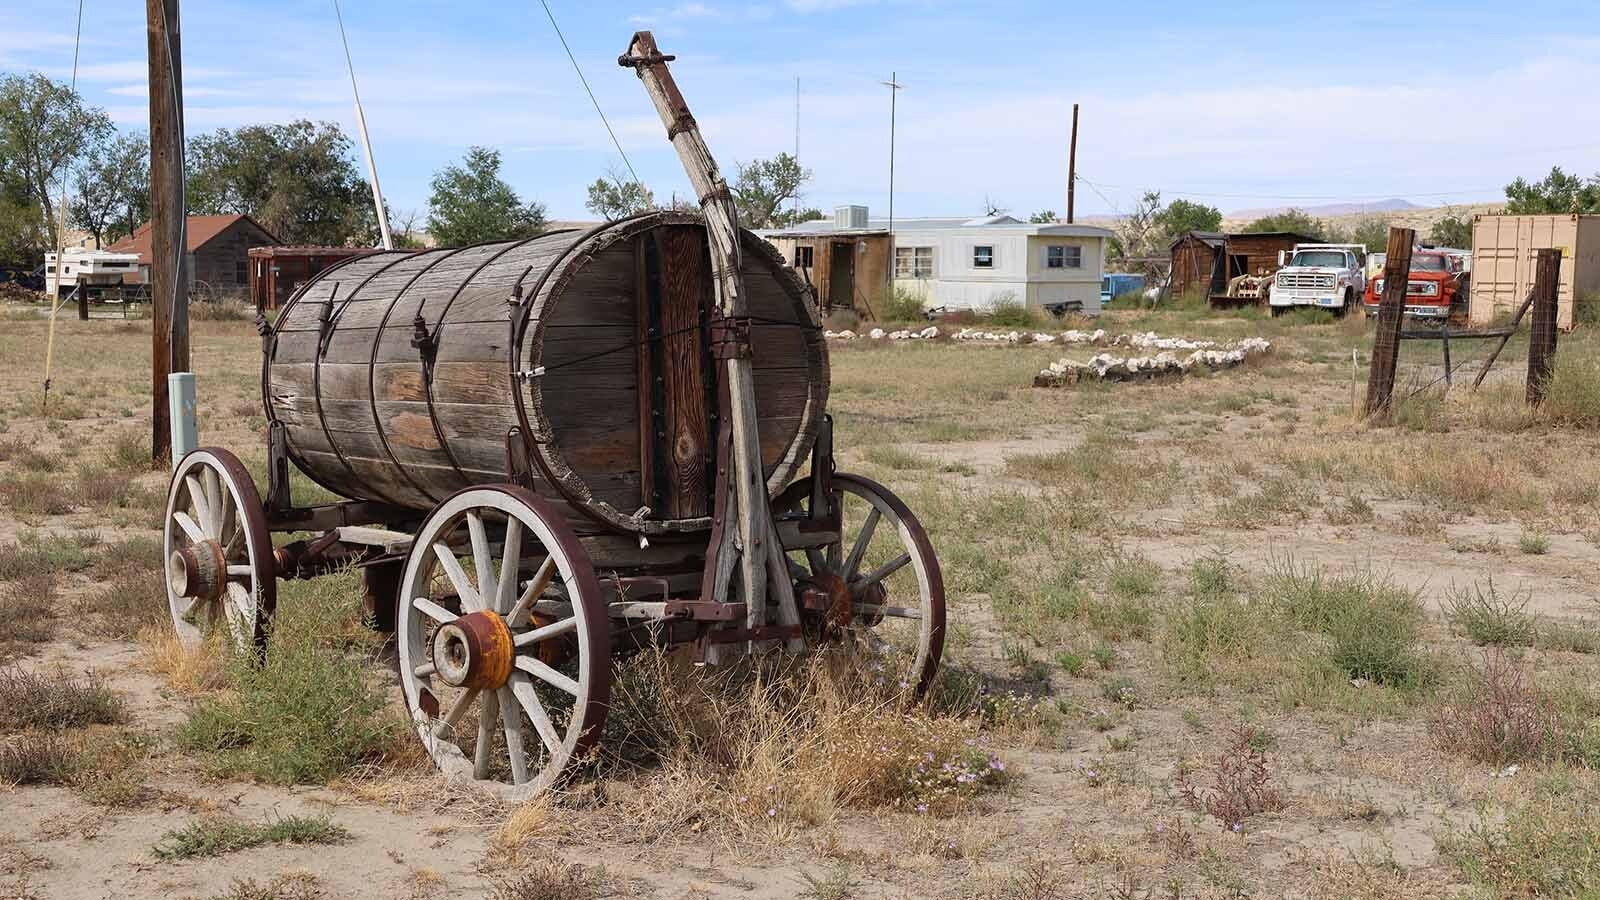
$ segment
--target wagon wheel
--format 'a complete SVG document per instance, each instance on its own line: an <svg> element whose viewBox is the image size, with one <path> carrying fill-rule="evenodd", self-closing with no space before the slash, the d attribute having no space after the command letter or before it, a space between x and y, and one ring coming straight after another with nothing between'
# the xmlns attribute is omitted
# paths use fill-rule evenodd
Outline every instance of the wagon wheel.
<svg viewBox="0 0 1600 900"><path fill-rule="evenodd" d="M267 621L276 606L276 578L273 550L264 515L264 508L249 472L230 451L214 448L200 448L184 456L173 474L163 521L167 595L175 630L184 643L197 644L207 631L225 621L235 643L242 649L264 644Z"/></svg>
<svg viewBox="0 0 1600 900"><path fill-rule="evenodd" d="M603 728L611 683L610 632L606 606L588 557L565 520L531 492L509 484L469 488L446 499L424 522L415 539L401 579L397 617L399 663L408 710L425 748L445 774L512 784L517 796L530 796L552 785L593 747Z"/></svg>
<svg viewBox="0 0 1600 900"><path fill-rule="evenodd" d="M824 616L824 639L842 640L852 651L861 648L895 661L903 683L921 696L932 683L943 650L946 610L942 574L928 535L906 505L880 484L858 475L834 474L834 502L841 511L842 530L840 542L805 551L803 566L795 559L797 574L839 600ZM801 491L786 492L784 498L804 496Z"/></svg>

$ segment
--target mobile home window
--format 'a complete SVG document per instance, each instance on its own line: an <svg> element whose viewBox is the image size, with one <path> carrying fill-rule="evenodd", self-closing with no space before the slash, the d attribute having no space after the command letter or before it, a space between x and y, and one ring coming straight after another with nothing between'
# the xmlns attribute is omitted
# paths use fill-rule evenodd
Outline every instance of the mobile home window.
<svg viewBox="0 0 1600 900"><path fill-rule="evenodd" d="M989 269L994 267L994 247L991 245L978 245L974 247L973 256L973 264L974 268L978 268Z"/></svg>
<svg viewBox="0 0 1600 900"><path fill-rule="evenodd" d="M895 247L895 278L910 279L931 278L933 274L933 247Z"/></svg>
<svg viewBox="0 0 1600 900"><path fill-rule="evenodd" d="M796 246L794 256L794 267L799 268L811 268L814 264L814 248L810 246Z"/></svg>
<svg viewBox="0 0 1600 900"><path fill-rule="evenodd" d="M1046 251L1046 267L1051 269L1082 268L1082 250L1081 246L1065 245L1049 245Z"/></svg>

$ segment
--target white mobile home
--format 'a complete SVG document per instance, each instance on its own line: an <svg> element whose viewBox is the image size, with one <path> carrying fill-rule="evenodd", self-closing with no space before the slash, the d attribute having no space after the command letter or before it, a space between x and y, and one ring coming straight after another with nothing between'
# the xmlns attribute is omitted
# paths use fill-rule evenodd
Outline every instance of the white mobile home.
<svg viewBox="0 0 1600 900"><path fill-rule="evenodd" d="M975 219L920 219L896 220L894 228L894 284L923 294L927 307L985 309L999 302L1013 301L1054 311L1073 310L1093 315L1099 312L1105 248L1112 233L1107 229L1079 224L1030 224L1003 214Z"/></svg>
<svg viewBox="0 0 1600 900"><path fill-rule="evenodd" d="M976 218L898 218L893 221L888 278L893 287L918 293L927 308L986 309L1000 302L1016 302L1057 312L1070 310L1092 315L1100 312L1100 296L1106 246L1113 233L1104 228L1077 224L1028 224L1005 214ZM842 228L840 216L834 219L809 222L787 229L763 233L778 242L830 235ZM857 207L855 230L891 230L887 220L875 217L866 222L865 210Z"/></svg>

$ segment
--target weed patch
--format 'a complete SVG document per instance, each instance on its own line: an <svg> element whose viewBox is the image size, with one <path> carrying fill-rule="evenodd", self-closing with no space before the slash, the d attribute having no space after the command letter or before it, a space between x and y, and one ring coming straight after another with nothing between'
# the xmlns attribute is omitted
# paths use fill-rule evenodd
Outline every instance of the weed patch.
<svg viewBox="0 0 1600 900"><path fill-rule="evenodd" d="M1444 704L1434 718L1431 727L1436 742L1442 750L1461 754L1475 760L1497 766L1541 759L1557 751L1562 740L1562 725L1552 702L1528 681L1521 667L1498 652L1492 651L1485 655L1483 666L1475 668L1458 697Z"/></svg>
<svg viewBox="0 0 1600 900"><path fill-rule="evenodd" d="M1509 808L1500 822L1489 816L1466 828L1452 833L1439 843L1442 855L1453 862L1466 879L1499 897L1591 898L1600 892L1600 814L1587 797L1545 797Z"/></svg>
<svg viewBox="0 0 1600 900"><path fill-rule="evenodd" d="M1244 820L1257 814L1282 808L1283 802L1280 792L1273 786L1264 748L1257 746L1255 730L1241 725L1232 730L1229 742L1210 768L1210 787L1202 787L1195 784L1191 773L1180 769L1178 776L1179 796L1192 810L1210 815L1235 831L1242 830Z"/></svg>
<svg viewBox="0 0 1600 900"><path fill-rule="evenodd" d="M350 839L348 830L324 816L303 817L290 816L262 824L245 823L221 819L208 819L196 821L181 829L168 831L151 850L158 859L175 860L216 856L272 844L340 844Z"/></svg>
<svg viewBox="0 0 1600 900"><path fill-rule="evenodd" d="M11 667L0 671L0 709L8 710L0 730L44 728L58 729L100 724L114 724L125 719L124 705L118 695L88 678L77 678L63 674L42 674Z"/></svg>
<svg viewBox="0 0 1600 900"><path fill-rule="evenodd" d="M48 732L25 732L0 739L0 784L21 785L62 785L70 782L78 765L78 753L72 742L62 735Z"/></svg>
<svg viewBox="0 0 1600 900"><path fill-rule="evenodd" d="M1466 588L1451 588L1444 610L1446 618L1476 644L1502 646L1532 646L1541 632L1538 618L1527 611L1532 592L1519 592L1505 598L1500 595L1491 576L1484 587L1476 584Z"/></svg>

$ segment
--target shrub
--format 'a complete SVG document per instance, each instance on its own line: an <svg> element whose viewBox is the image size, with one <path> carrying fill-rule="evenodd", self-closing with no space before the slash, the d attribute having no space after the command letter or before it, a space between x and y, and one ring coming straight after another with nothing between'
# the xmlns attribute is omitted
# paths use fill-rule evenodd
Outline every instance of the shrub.
<svg viewBox="0 0 1600 900"><path fill-rule="evenodd" d="M1527 612L1532 592L1514 594L1504 599L1500 596L1491 576L1484 587L1475 584L1469 588L1452 588L1444 607L1445 616L1477 645L1516 646L1529 646L1535 643L1539 635L1539 623L1537 617Z"/></svg>
<svg viewBox="0 0 1600 900"><path fill-rule="evenodd" d="M0 643L11 642L30 644L47 642L54 634L54 599L56 588L56 575L51 572L40 572L9 582L0 582Z"/></svg>
<svg viewBox="0 0 1600 900"><path fill-rule="evenodd" d="M605 886L605 871L603 867L591 868L566 862L554 857L539 862L520 873L497 882L492 900L593 900L610 895Z"/></svg>
<svg viewBox="0 0 1600 900"><path fill-rule="evenodd" d="M1009 328L1028 329L1042 327L1045 323L1046 315L1040 310L1027 307L1024 303L1016 298L1014 292L1006 291L993 298L980 318L990 326Z"/></svg>
<svg viewBox="0 0 1600 900"><path fill-rule="evenodd" d="M260 660L254 652L232 650L227 669L230 693L202 700L176 735L181 746L210 753L222 772L247 775L274 783L322 783L358 765L382 758L406 729L389 711L383 694L368 678L360 656L347 649L361 623L360 598L353 571L293 585L280 593L279 610L272 627L271 651Z"/></svg>
<svg viewBox="0 0 1600 900"><path fill-rule="evenodd" d="M825 329L833 331L842 331L846 330L855 331L860 330L860 316L852 309L836 309L829 313L824 322Z"/></svg>
<svg viewBox="0 0 1600 900"><path fill-rule="evenodd" d="M901 285L894 285L885 290L871 307L877 321L886 323L923 321L926 317L923 297L919 292Z"/></svg>
<svg viewBox="0 0 1600 900"><path fill-rule="evenodd" d="M21 515L51 516L64 515L72 511L71 499L66 489L48 475L35 473L18 478L0 481L0 506L7 507Z"/></svg>
<svg viewBox="0 0 1600 900"><path fill-rule="evenodd" d="M1591 355L1570 351L1558 355L1554 369L1547 384L1545 398L1539 410L1552 423L1588 428L1600 428L1600 358Z"/></svg>
<svg viewBox="0 0 1600 900"><path fill-rule="evenodd" d="M1241 725L1232 730L1230 741L1211 768L1211 785L1209 789L1196 787L1189 772L1180 768L1178 775L1179 795L1192 810L1210 815L1235 830L1240 830L1245 819L1253 815L1282 808L1282 795L1272 785L1264 748L1259 748L1255 730Z"/></svg>
<svg viewBox="0 0 1600 900"><path fill-rule="evenodd" d="M1485 654L1482 668L1475 668L1460 696L1440 708L1431 725L1432 734L1442 750L1459 753L1475 760L1497 766L1541 759L1558 751L1562 740L1561 722L1552 702L1526 681L1523 670L1496 650Z"/></svg>
<svg viewBox="0 0 1600 900"><path fill-rule="evenodd" d="M216 856L271 844L340 844L350 839L350 832L325 816L289 816L262 824L244 823L221 819L206 819L194 822L181 829L168 831L151 850L158 859L169 860Z"/></svg>
<svg viewBox="0 0 1600 900"><path fill-rule="evenodd" d="M1520 535L1518 543L1519 550L1525 555L1543 555L1549 552L1550 540L1547 535L1537 532L1525 532Z"/></svg>
<svg viewBox="0 0 1600 900"><path fill-rule="evenodd" d="M126 717L121 698L107 688L87 678L77 678L64 674L41 674L13 668L0 671L0 708L7 711L3 727L7 729L63 728L120 722Z"/></svg>
<svg viewBox="0 0 1600 900"><path fill-rule="evenodd" d="M1600 855L1594 851L1600 844L1600 811L1580 796L1552 795L1510 806L1502 819L1485 814L1483 819L1462 831L1448 833L1440 843L1441 855L1453 861L1464 876L1496 897L1592 898L1600 893Z"/></svg>
<svg viewBox="0 0 1600 900"><path fill-rule="evenodd" d="M73 743L61 734L45 732L26 732L0 740L0 784L15 785L41 784L60 785L70 782L78 766L79 754Z"/></svg>
<svg viewBox="0 0 1600 900"><path fill-rule="evenodd" d="M1289 561L1277 562L1265 585L1265 595L1299 628L1325 635L1331 640L1327 652L1332 662L1351 677L1396 687L1418 687L1432 681L1432 661L1420 650L1420 628L1425 615L1417 594L1365 571L1331 577L1318 568L1295 568Z"/></svg>

